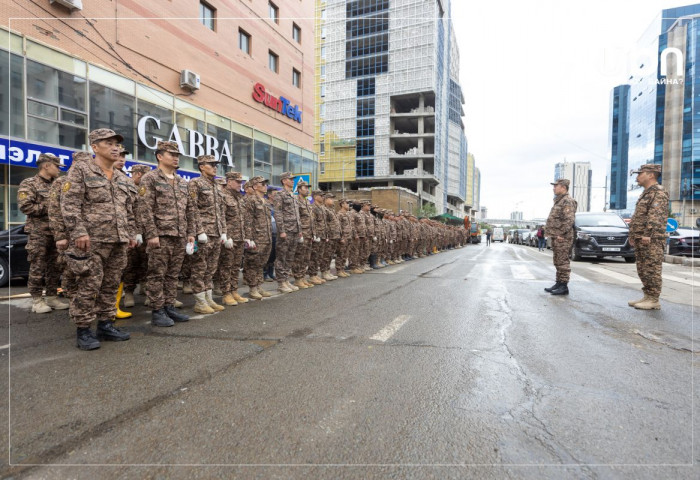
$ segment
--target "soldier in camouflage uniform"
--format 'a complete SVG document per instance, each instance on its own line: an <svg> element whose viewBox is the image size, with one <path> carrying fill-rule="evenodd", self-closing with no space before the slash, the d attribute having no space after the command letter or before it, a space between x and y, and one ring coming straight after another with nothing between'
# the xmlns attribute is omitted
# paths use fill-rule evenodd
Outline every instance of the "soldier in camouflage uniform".
<svg viewBox="0 0 700 480"><path fill-rule="evenodd" d="M276 251L275 272L278 283L278 290L282 293L289 293L300 289L289 283L289 278L294 275L292 273L296 249L305 241L302 231L298 207L292 192L294 184L294 175L290 172L284 172L279 176L284 189L276 194L274 198L274 214L277 230Z"/></svg>
<svg viewBox="0 0 700 480"><path fill-rule="evenodd" d="M57 265L58 251L49 220L49 208L50 190L53 182L59 176L60 168L60 160L52 154L44 153L39 156L37 162L38 174L22 181L19 186L17 199L20 211L27 216L25 231L29 236L26 249L30 267L28 282L28 288L33 300L32 312L39 313L47 313L55 309L67 309L68 305L60 301L57 296L60 274L60 270ZM46 290L46 301L43 297L44 286Z"/></svg>
<svg viewBox="0 0 700 480"><path fill-rule="evenodd" d="M140 283L144 287L147 273L148 259L146 252L146 246L143 242L143 228L139 213L139 195L135 195L134 207L137 232L137 247L129 250L127 265L123 275L124 289L124 307L131 307L135 306L134 295L136 284ZM135 186L138 190L143 175L151 171L151 167L147 165L136 165L131 168L131 178ZM141 290L145 292L145 287Z"/></svg>
<svg viewBox="0 0 700 480"><path fill-rule="evenodd" d="M194 244L197 225L194 201L188 190L188 183L176 174L179 164L179 150L176 142L166 141L158 141L156 149L157 169L151 170L140 178L138 193L138 217L146 242L147 257L146 292L152 312L151 324L158 327L171 327L176 322L184 322L189 320L189 316L179 313L175 309L178 275L181 269L185 254L186 244Z"/></svg>
<svg viewBox="0 0 700 480"><path fill-rule="evenodd" d="M244 279L249 287L249 297L258 300L272 295L259 286L264 283L263 270L271 251L272 237L271 210L264 198L267 191L267 180L260 176L255 176L246 183L246 188L250 184L251 193L247 195L244 203L246 220L245 227L245 237L244 241L247 246L244 256Z"/></svg>
<svg viewBox="0 0 700 480"><path fill-rule="evenodd" d="M318 275L328 240L328 228L325 211L324 202L324 192L319 190L313 191L313 198L314 202L312 206L312 210L314 217L314 223L317 237L315 238L310 259L308 271L310 284L320 285L327 282Z"/></svg>
<svg viewBox="0 0 700 480"><path fill-rule="evenodd" d="M637 183L645 189L640 196L629 225L629 240L635 251L638 275L643 285L644 298L628 302L629 305L642 310L657 310L661 308L659 301L662 285L662 267L666 237L666 226L669 215L669 196L662 186L658 184L658 179L661 174L661 165L655 164L647 164L631 174L637 174Z"/></svg>
<svg viewBox="0 0 700 480"><path fill-rule="evenodd" d="M364 220L364 217L361 212L361 204L355 203L350 212L350 217L353 222L353 228L355 233L353 241L353 246L351 256L350 273L355 274L360 274L364 273L364 265L363 256L365 248L366 234L366 228Z"/></svg>
<svg viewBox="0 0 700 480"><path fill-rule="evenodd" d="M339 246L336 257L336 274L340 277L349 277L350 275L346 270L345 266L347 261L350 265L351 263L349 260L354 234L353 222L351 217L349 203L347 199L340 199L340 210L337 214L340 222L341 232L341 237L339 242Z"/></svg>
<svg viewBox="0 0 700 480"><path fill-rule="evenodd" d="M324 195L324 205L326 220L328 241L326 245L320 267L321 273L321 278L327 281L331 281L339 278L331 274L330 270L334 255L338 257L342 232L341 231L340 221L335 210L334 200L336 195L329 192ZM340 260L338 258L336 268L340 268L339 264Z"/></svg>
<svg viewBox="0 0 700 480"><path fill-rule="evenodd" d="M575 214L577 209L577 202L568 193L570 183L569 179L560 179L553 183L553 191L555 195L554 204L548 217L545 229L552 239L553 263L556 269L556 283L552 286L544 289L554 295L565 295L569 293L568 284L571 272L569 254L573 244Z"/></svg>
<svg viewBox="0 0 700 480"><path fill-rule="evenodd" d="M217 166L219 163L213 155L200 155L197 160L201 176L190 181L188 185L189 194L194 201L199 248L194 255L191 274L191 281L196 303L194 309L196 313L208 314L223 310L224 307L216 303L212 298L213 276L217 269L222 245L226 242L225 203L218 185L215 180Z"/></svg>
<svg viewBox="0 0 700 480"><path fill-rule="evenodd" d="M308 200L309 190L309 185L302 180L297 183L297 190L298 194L295 199L298 210L302 234L304 241L298 245L295 254L293 273L295 280L295 286L302 289L313 287L315 285L305 280L306 273L309 265L312 250L316 236L312 207Z"/></svg>
<svg viewBox="0 0 700 480"><path fill-rule="evenodd" d="M238 290L240 271L244 254L245 224L243 197L241 193L242 176L240 172L226 172L226 186L223 191L226 206L227 242L221 256L220 273L220 283L223 295L223 304L234 306L240 303L246 303L250 300L239 295Z"/></svg>
<svg viewBox="0 0 700 480"><path fill-rule="evenodd" d="M70 234L70 245L66 253L66 261L78 278L78 294L71 298L70 315L77 328L77 346L85 351L100 347L99 339L118 341L128 340L131 335L116 328L113 322L116 311L115 299L122 273L127 261L127 247L132 248L136 245L136 232L132 199L127 176L113 168L118 159L122 137L109 129L102 128L91 131L89 138L95 157L94 161L81 162L73 166L62 189L61 211L66 229ZM96 318L98 322L96 336L89 328Z"/></svg>

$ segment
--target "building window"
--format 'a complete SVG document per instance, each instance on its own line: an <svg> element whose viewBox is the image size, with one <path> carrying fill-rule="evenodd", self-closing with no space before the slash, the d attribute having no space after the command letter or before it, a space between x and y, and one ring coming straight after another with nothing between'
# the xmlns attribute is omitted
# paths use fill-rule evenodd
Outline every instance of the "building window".
<svg viewBox="0 0 700 480"><path fill-rule="evenodd" d="M374 98L370 98L366 99L362 99L357 101L357 117L374 116L375 112L375 102Z"/></svg>
<svg viewBox="0 0 700 480"><path fill-rule="evenodd" d="M22 57L0 50L0 93L0 127L0 134L3 135L24 138L25 134L24 95L24 61ZM0 224L2 221L2 215L0 215ZM0 202L3 200L0 195ZM1 207L5 206L0 204Z"/></svg>
<svg viewBox="0 0 700 480"><path fill-rule="evenodd" d="M320 74L321 78L325 78L326 76L326 66L324 65L321 66Z"/></svg>
<svg viewBox="0 0 700 480"><path fill-rule="evenodd" d="M301 28L295 23L293 23L293 30L292 34L293 38L297 43L301 44Z"/></svg>
<svg viewBox="0 0 700 480"><path fill-rule="evenodd" d="M251 54L251 38L250 34L239 28L239 48L244 52L249 55Z"/></svg>
<svg viewBox="0 0 700 480"><path fill-rule="evenodd" d="M325 59L326 57L326 47L324 46L322 46L320 55L322 59Z"/></svg>
<svg viewBox="0 0 700 480"><path fill-rule="evenodd" d="M320 162L320 174L325 174L325 162ZM320 153L323 154L323 153L324 152Z"/></svg>
<svg viewBox="0 0 700 480"><path fill-rule="evenodd" d="M323 104L320 104L319 114L321 118L325 117L325 113L326 109L325 107L325 103L321 103Z"/></svg>
<svg viewBox="0 0 700 480"><path fill-rule="evenodd" d="M326 93L326 87L325 85L321 85L320 90L320 95L321 97L325 97Z"/></svg>
<svg viewBox="0 0 700 480"><path fill-rule="evenodd" d="M356 146L356 156L361 157L374 156L374 139L367 139L365 140L358 140Z"/></svg>
<svg viewBox="0 0 700 480"><path fill-rule="evenodd" d="M375 132L375 122L373 118L365 119L357 120L356 135L358 137L363 137L374 136Z"/></svg>
<svg viewBox="0 0 700 480"><path fill-rule="evenodd" d="M292 82L294 86L300 88L301 82L301 72L295 69L293 69L292 76Z"/></svg>
<svg viewBox="0 0 700 480"><path fill-rule="evenodd" d="M279 9L274 3L270 2L269 3L269 16L274 22L279 24Z"/></svg>
<svg viewBox="0 0 700 480"><path fill-rule="evenodd" d="M326 38L327 34L327 29L324 25L321 29L321 38L324 39Z"/></svg>
<svg viewBox="0 0 700 480"><path fill-rule="evenodd" d="M325 155L325 141L322 141L320 144L320 155Z"/></svg>
<svg viewBox="0 0 700 480"><path fill-rule="evenodd" d="M360 97L367 96L371 96L375 95L375 78L368 78L366 79L359 79L357 82L357 96Z"/></svg>
<svg viewBox="0 0 700 480"><path fill-rule="evenodd" d="M324 123L320 123L320 134L321 136L325 135L325 125Z"/></svg>
<svg viewBox="0 0 700 480"><path fill-rule="evenodd" d="M269 69L277 74L279 70L279 56L274 53L275 52L269 51Z"/></svg>
<svg viewBox="0 0 700 480"><path fill-rule="evenodd" d="M356 162L356 177L369 177L374 176L374 159L365 159L359 160L359 158Z"/></svg>
<svg viewBox="0 0 700 480"><path fill-rule="evenodd" d="M199 10L200 16L200 22L209 29L213 31L215 30L215 14L216 10L211 6L205 2L201 1Z"/></svg>
<svg viewBox="0 0 700 480"><path fill-rule="evenodd" d="M129 151L134 152L135 143L134 134L136 131L136 126L133 121L136 117L135 110L136 105L134 96L129 95L91 81L89 87L89 94L90 130L101 128L107 128L120 133L124 138L123 144Z"/></svg>
<svg viewBox="0 0 700 480"><path fill-rule="evenodd" d="M321 11L321 20L325 20L326 18L326 10L324 9L322 10Z"/></svg>

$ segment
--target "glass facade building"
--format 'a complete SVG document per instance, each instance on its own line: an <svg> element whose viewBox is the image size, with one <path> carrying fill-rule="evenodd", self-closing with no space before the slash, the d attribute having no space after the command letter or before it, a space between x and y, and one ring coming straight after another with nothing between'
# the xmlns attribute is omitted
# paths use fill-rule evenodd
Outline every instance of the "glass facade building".
<svg viewBox="0 0 700 480"><path fill-rule="evenodd" d="M609 132L609 143L610 166L607 179L608 196L607 200L607 208L611 210L625 210L627 206L627 182L629 177L628 162L629 138L629 119L630 85L619 85L611 91L610 110L611 114Z"/></svg>

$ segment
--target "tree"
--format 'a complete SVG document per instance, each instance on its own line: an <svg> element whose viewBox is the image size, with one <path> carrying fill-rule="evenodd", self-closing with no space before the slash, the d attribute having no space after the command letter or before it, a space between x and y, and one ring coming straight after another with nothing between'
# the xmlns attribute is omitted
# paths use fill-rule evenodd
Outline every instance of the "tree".
<svg viewBox="0 0 700 480"><path fill-rule="evenodd" d="M429 218L433 217L437 215L437 211L435 205L431 203L428 203L424 205L423 204L422 208L417 209L416 216L420 218Z"/></svg>

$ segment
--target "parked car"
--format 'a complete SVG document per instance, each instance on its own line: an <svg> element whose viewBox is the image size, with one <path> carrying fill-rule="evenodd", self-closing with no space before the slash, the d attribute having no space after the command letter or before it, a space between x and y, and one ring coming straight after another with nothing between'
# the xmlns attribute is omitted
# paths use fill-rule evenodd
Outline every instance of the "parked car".
<svg viewBox="0 0 700 480"><path fill-rule="evenodd" d="M527 230L525 231L519 235L519 244L521 245L525 245L525 246L529 245L529 239L531 235L531 231Z"/></svg>
<svg viewBox="0 0 700 480"><path fill-rule="evenodd" d="M700 231L694 228L691 229L681 228L669 234L669 254L672 255L689 256L696 257L700 256Z"/></svg>
<svg viewBox="0 0 700 480"><path fill-rule="evenodd" d="M512 243L519 244L523 244L521 236L525 234L525 233L529 233L529 229L516 229L514 232L514 239Z"/></svg>
<svg viewBox="0 0 700 480"><path fill-rule="evenodd" d="M529 245L532 247L538 247L538 242L537 231L536 229L531 231L529 238Z"/></svg>
<svg viewBox="0 0 700 480"><path fill-rule="evenodd" d="M504 240L504 233L503 228L499 227L496 227L493 229L492 242L503 242Z"/></svg>
<svg viewBox="0 0 700 480"><path fill-rule="evenodd" d="M514 239L515 229L510 229L509 231L508 229L507 237L506 241L509 243L514 243Z"/></svg>
<svg viewBox="0 0 700 480"><path fill-rule="evenodd" d="M0 231L0 287L5 286L11 278L18 277L22 277L27 278L29 273L29 263L27 259L26 245L28 239L28 235L24 230L24 225L12 227L8 230Z"/></svg>
<svg viewBox="0 0 700 480"><path fill-rule="evenodd" d="M605 212L595 213L576 213L574 228L574 242L570 254L572 260L579 261L585 256L600 258L612 256L622 256L626 262L631 263L635 262L634 250L629 243L629 228L626 222L616 213Z"/></svg>

